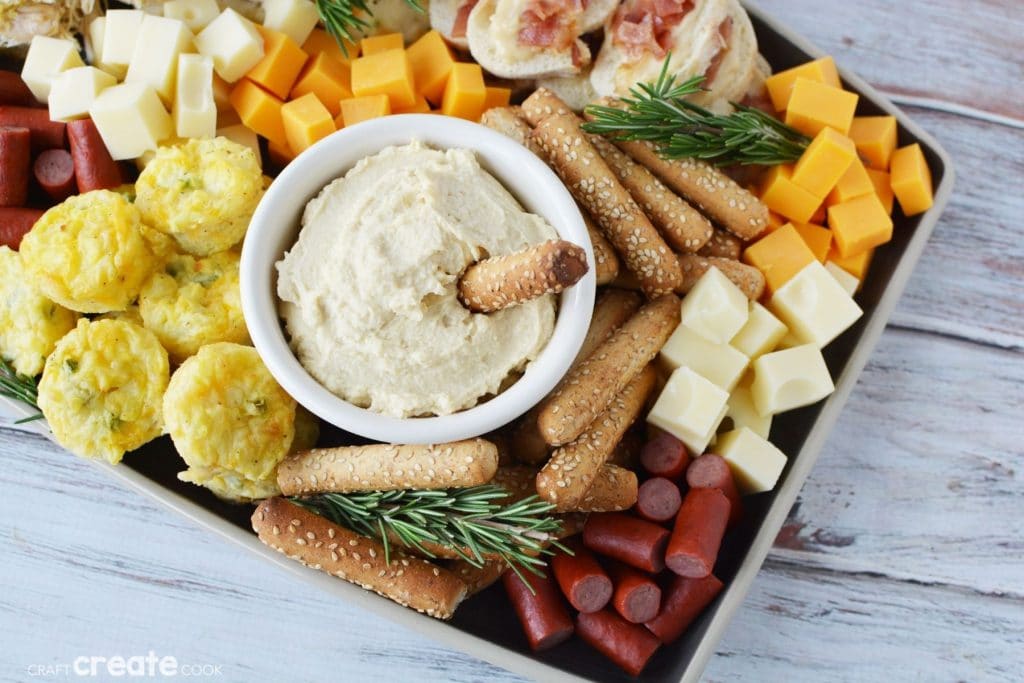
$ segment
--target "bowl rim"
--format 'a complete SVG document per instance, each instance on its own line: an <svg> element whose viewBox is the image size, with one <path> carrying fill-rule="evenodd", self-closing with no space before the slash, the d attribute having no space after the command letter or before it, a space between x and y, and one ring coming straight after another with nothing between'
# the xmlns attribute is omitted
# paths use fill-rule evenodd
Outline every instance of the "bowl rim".
<svg viewBox="0 0 1024 683"><path fill-rule="evenodd" d="M242 246L240 268L241 305L252 342L274 378L298 403L332 425L359 436L391 443L440 443L476 437L506 425L536 405L565 375L582 346L592 315L596 289L595 260L587 229L576 203L557 175L533 153L513 140L482 125L451 117L410 113L375 119L332 133L299 155L276 177L257 206ZM306 371L288 345L278 311L276 263L294 241L305 205L331 181L347 172L359 160L392 145L406 144L416 139L436 148L464 148L473 151L483 167L508 189L524 208L547 219L561 237L585 248L589 269L582 280L561 294L552 337L515 383L496 396L473 407L445 416L401 418L376 413L355 405L333 394Z"/></svg>

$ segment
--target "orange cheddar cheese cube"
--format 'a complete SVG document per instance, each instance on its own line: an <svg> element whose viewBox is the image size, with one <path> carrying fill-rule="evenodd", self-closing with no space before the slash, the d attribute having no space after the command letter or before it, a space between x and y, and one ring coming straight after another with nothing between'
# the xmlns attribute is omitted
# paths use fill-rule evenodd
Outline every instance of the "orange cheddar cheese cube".
<svg viewBox="0 0 1024 683"><path fill-rule="evenodd" d="M761 190L761 199L770 210L788 219L800 222L809 222L821 202L821 198L795 184L792 180L793 165L778 165L771 168L766 175Z"/></svg>
<svg viewBox="0 0 1024 683"><path fill-rule="evenodd" d="M361 97L351 98L340 101L341 114L336 121L338 128L350 126L366 120L390 115L392 111L389 98L385 95L373 95Z"/></svg>
<svg viewBox="0 0 1024 683"><path fill-rule="evenodd" d="M309 60L292 89L290 95L290 99L296 99L310 93L314 94L333 116L337 116L340 112L339 100L352 97L350 73L349 68L326 53L321 52Z"/></svg>
<svg viewBox="0 0 1024 683"><path fill-rule="evenodd" d="M359 44L343 40L343 46L327 31L316 27L310 34L302 46L303 51L311 57L321 54L325 54L347 65L353 60L359 56Z"/></svg>
<svg viewBox="0 0 1024 683"><path fill-rule="evenodd" d="M877 196L872 193L829 207L828 212L828 223L833 235L838 252L844 257L854 256L885 243L892 238L893 223Z"/></svg>
<svg viewBox="0 0 1024 683"><path fill-rule="evenodd" d="M360 57L353 61L351 67L351 80L353 97L363 97L371 95L387 95L390 100L392 108L409 107L415 105L416 97L412 69L406 52L399 48Z"/></svg>
<svg viewBox="0 0 1024 683"><path fill-rule="evenodd" d="M511 97L511 88L488 86L485 88L486 94L483 109L485 112L489 109L497 107L508 107Z"/></svg>
<svg viewBox="0 0 1024 683"><path fill-rule="evenodd" d="M258 134L279 145L285 145L287 141L282 120L281 111L283 101L261 88L250 80L243 78L233 88L230 95L230 101L243 124Z"/></svg>
<svg viewBox="0 0 1024 683"><path fill-rule="evenodd" d="M774 107L777 112L786 110L793 87L797 78L802 77L829 85L836 88L841 88L841 83L833 57L827 56L772 75L766 79L765 84Z"/></svg>
<svg viewBox="0 0 1024 683"><path fill-rule="evenodd" d="M441 108L442 113L449 116L455 116L477 122L483 112L484 103L486 99L486 89L481 68L478 64L462 63L456 63L453 68L446 85Z"/></svg>
<svg viewBox="0 0 1024 683"><path fill-rule="evenodd" d="M852 257L842 257L834 245L826 260L833 263L852 275L856 277L863 283L873 256L875 250L868 250Z"/></svg>
<svg viewBox="0 0 1024 683"><path fill-rule="evenodd" d="M741 257L744 262L757 268L764 274L768 292L773 293L809 264L815 262L816 258L814 254L792 224L786 224L747 247Z"/></svg>
<svg viewBox="0 0 1024 683"><path fill-rule="evenodd" d="M916 143L896 150L892 156L890 168L890 185L905 215L912 216L928 210L933 205L933 190L931 173L919 144Z"/></svg>
<svg viewBox="0 0 1024 683"><path fill-rule="evenodd" d="M422 94L418 94L415 102L412 106L393 109L391 113L396 114L416 114L431 113L430 104Z"/></svg>
<svg viewBox="0 0 1024 683"><path fill-rule="evenodd" d="M826 206L832 206L875 191L875 187L865 167L859 158L855 158L846 171L829 194L825 202Z"/></svg>
<svg viewBox="0 0 1024 683"><path fill-rule="evenodd" d="M820 199L824 199L847 170L856 157L856 149L851 139L827 126L819 132L794 166L792 181L797 185L810 192Z"/></svg>
<svg viewBox="0 0 1024 683"><path fill-rule="evenodd" d="M793 223L794 228L814 255L817 260L823 263L825 262L832 246L833 239L831 231L823 226L812 223Z"/></svg>
<svg viewBox="0 0 1024 683"><path fill-rule="evenodd" d="M823 225L827 222L827 206L823 203L816 209L809 222L814 224Z"/></svg>
<svg viewBox="0 0 1024 683"><path fill-rule="evenodd" d="M287 142L279 143L268 140L268 155L271 162L275 165L280 167L284 167L294 159L296 155L291 149Z"/></svg>
<svg viewBox="0 0 1024 683"><path fill-rule="evenodd" d="M785 115L785 123L808 136L815 137L824 127L830 127L844 135L848 134L854 116L859 96L841 89L799 76L795 81Z"/></svg>
<svg viewBox="0 0 1024 683"><path fill-rule="evenodd" d="M771 232L781 227L787 223L786 219L773 211L769 211L768 220L768 231Z"/></svg>
<svg viewBox="0 0 1024 683"><path fill-rule="evenodd" d="M896 148L897 142L897 122L894 116L858 116L853 119L849 133L857 148L858 152L867 162L870 167L881 170L888 170L890 163L891 157Z"/></svg>
<svg viewBox="0 0 1024 683"><path fill-rule="evenodd" d="M291 90L308 57L296 42L286 34L259 25L255 26L263 37L264 43L264 56L245 76L282 100L286 98Z"/></svg>
<svg viewBox="0 0 1024 683"><path fill-rule="evenodd" d="M365 37L360 42L360 50L362 55L365 56L391 50L404 48L404 40L402 34L398 33L391 33Z"/></svg>
<svg viewBox="0 0 1024 683"><path fill-rule="evenodd" d="M890 174L886 172L868 168L866 172L870 179L874 187L874 191L885 208L887 213L891 216L894 203L894 194L891 187Z"/></svg>
<svg viewBox="0 0 1024 683"><path fill-rule="evenodd" d="M456 62L446 42L439 32L433 29L422 36L408 47L407 54L412 66L416 87L421 94L434 105L440 105L443 97L445 86L453 67Z"/></svg>
<svg viewBox="0 0 1024 683"><path fill-rule="evenodd" d="M334 122L329 111L312 92L282 105L282 118L289 147L294 153L299 154L318 141L336 130Z"/></svg>

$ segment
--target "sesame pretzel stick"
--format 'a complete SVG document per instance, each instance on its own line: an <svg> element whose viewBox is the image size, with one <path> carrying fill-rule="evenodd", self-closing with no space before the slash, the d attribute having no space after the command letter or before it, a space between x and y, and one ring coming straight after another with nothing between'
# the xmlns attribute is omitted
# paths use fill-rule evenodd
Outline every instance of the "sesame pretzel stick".
<svg viewBox="0 0 1024 683"><path fill-rule="evenodd" d="M543 120L533 131L533 137L544 151L549 163L581 204L586 208L625 262L626 267L637 275L648 297L653 298L672 291L681 279L678 264L668 246L627 191L622 186L580 129L579 120L573 115L553 115Z"/></svg>
<svg viewBox="0 0 1024 683"><path fill-rule="evenodd" d="M738 261L742 252L742 241L738 238L730 233L719 229L715 229L711 238L701 249L697 251L697 254L706 257L710 256L724 258Z"/></svg>
<svg viewBox="0 0 1024 683"><path fill-rule="evenodd" d="M383 545L378 541L355 533L297 505L279 497L265 500L258 505L251 518L252 526L264 544L304 564L373 591L398 603L436 618L449 619L467 594L467 587L456 575L426 560L411 556L397 549L391 549L390 563L385 563Z"/></svg>
<svg viewBox="0 0 1024 683"><path fill-rule="evenodd" d="M536 476L536 488L541 497L557 506L561 510L577 509L600 471L627 430L637 418L655 385L656 373L652 366L648 365L592 424L574 441L555 450L550 459Z"/></svg>
<svg viewBox="0 0 1024 683"><path fill-rule="evenodd" d="M575 366L590 356L599 345L608 339L611 334L631 317L640 307L641 299L636 293L613 289L607 289L598 296L587 334L573 364ZM538 465L544 462L549 454L549 446L540 433L537 423L539 412L539 406L525 414L511 434L511 446L518 461L533 465ZM532 476L529 487L533 488Z"/></svg>
<svg viewBox="0 0 1024 683"><path fill-rule="evenodd" d="M765 287L765 277L757 268L729 259L686 254L678 257L684 277L682 285L676 290L679 294L686 294L707 271L712 266L716 267L740 289L751 301L757 301L763 295Z"/></svg>
<svg viewBox="0 0 1024 683"><path fill-rule="evenodd" d="M638 481L635 473L627 469L611 464L605 464L600 470L591 487L587 492L578 507L579 512L607 512L627 510L637 502Z"/></svg>
<svg viewBox="0 0 1024 683"><path fill-rule="evenodd" d="M648 170L634 161L605 138L598 135L588 135L589 139L601 156L669 244L677 251L693 253L699 250L712 238L713 226L703 215L684 200L672 192Z"/></svg>
<svg viewBox="0 0 1024 683"><path fill-rule="evenodd" d="M476 439L436 445L398 445L382 444L313 449L290 456L278 465L278 483L284 495L306 495L329 492L383 491L409 489L419 490L445 488L462 488L485 484L492 479L497 468L498 454L495 445L482 439Z"/></svg>
<svg viewBox="0 0 1024 683"><path fill-rule="evenodd" d="M461 277L458 284L460 301L470 310L477 313L490 313L517 305L547 294L557 294L578 282L589 269L584 248L564 240L551 240L511 254L485 259L470 266Z"/></svg>
<svg viewBox="0 0 1024 683"><path fill-rule="evenodd" d="M596 226L588 213L583 207L579 207L591 241L595 260L595 270L596 284L600 286L612 282L618 274L620 266L618 257L612 245Z"/></svg>
<svg viewBox="0 0 1024 683"><path fill-rule="evenodd" d="M660 297L646 305L624 324L587 359L569 371L555 391L542 405L538 420L541 434L550 445L557 446L571 442L580 436L657 354L680 321L680 300L673 294Z"/></svg>
<svg viewBox="0 0 1024 683"><path fill-rule="evenodd" d="M576 115L560 97L550 90L544 87L539 87L522 103L519 112L530 125L536 127L543 119L556 115Z"/></svg>
<svg viewBox="0 0 1024 683"><path fill-rule="evenodd" d="M467 596L472 596L486 589L499 580L504 572L509 569L509 565L503 560L487 560L479 567L461 559L445 561L444 566L464 583L467 588Z"/></svg>

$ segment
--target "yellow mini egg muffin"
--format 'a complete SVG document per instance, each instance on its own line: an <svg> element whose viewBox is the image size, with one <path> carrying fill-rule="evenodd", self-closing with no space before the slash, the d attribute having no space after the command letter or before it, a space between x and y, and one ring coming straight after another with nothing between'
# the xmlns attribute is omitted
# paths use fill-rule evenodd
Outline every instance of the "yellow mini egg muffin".
<svg viewBox="0 0 1024 683"><path fill-rule="evenodd" d="M74 328L77 314L47 298L34 287L26 274L21 255L5 246L0 246L0 356L9 361L16 372L24 376L33 377L41 373L46 358L53 350L59 339Z"/></svg>
<svg viewBox="0 0 1024 683"><path fill-rule="evenodd" d="M289 452L295 435L296 403L276 382L254 348L232 343L217 343L202 347L197 354L185 361L173 375L164 398L165 423L177 450L188 466L186 471L179 473L179 479L206 487L222 498L240 503L277 495L276 468Z"/></svg>
<svg viewBox="0 0 1024 683"><path fill-rule="evenodd" d="M155 333L170 355L172 362L178 364L196 353L204 345L219 342L250 343L241 307L239 280L239 255L227 250L201 259L190 255L175 255L168 259L163 270L155 273L144 286L139 296L139 310L146 327Z"/></svg>
<svg viewBox="0 0 1024 683"><path fill-rule="evenodd" d="M181 145L161 147L142 172L135 184L136 202L147 224L174 237L181 249L193 255L204 256L227 250L243 238L250 220L263 191L263 178L261 168L253 150L222 137L211 139L193 139Z"/></svg>
<svg viewBox="0 0 1024 683"><path fill-rule="evenodd" d="M156 266L156 258L143 235L140 212L121 195L107 190L98 190L71 197L45 212L22 241L20 251L26 269L34 284L44 295L67 308L84 313L99 313L122 310L132 303Z"/></svg>
<svg viewBox="0 0 1024 683"><path fill-rule="evenodd" d="M169 377L168 355L153 333L136 324L121 320L92 320L80 319L76 327L61 339L46 361L39 385L38 404L58 442L67 449L82 457L101 458L113 464L119 462L125 453L141 446L162 433L161 405Z"/></svg>

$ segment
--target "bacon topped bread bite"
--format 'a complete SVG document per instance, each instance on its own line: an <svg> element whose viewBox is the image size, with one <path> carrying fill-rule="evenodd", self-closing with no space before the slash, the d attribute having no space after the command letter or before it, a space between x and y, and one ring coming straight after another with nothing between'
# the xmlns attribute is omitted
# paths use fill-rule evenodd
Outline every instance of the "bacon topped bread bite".
<svg viewBox="0 0 1024 683"><path fill-rule="evenodd" d="M615 0L480 0L469 13L466 31L469 48L475 60L490 73L505 78L535 78L549 76L570 76L578 73L592 61L589 49L581 39L582 35L599 27L614 12Z"/></svg>
<svg viewBox="0 0 1024 683"><path fill-rule="evenodd" d="M706 106L721 101L740 100L756 72L757 43L749 18L737 0L625 0L605 25L606 38L596 59L591 74L591 84L599 94L607 96L625 96L636 83L656 81L664 60L669 57L669 72L680 80L699 75L705 76L704 86L711 91L697 95L695 99Z"/></svg>

